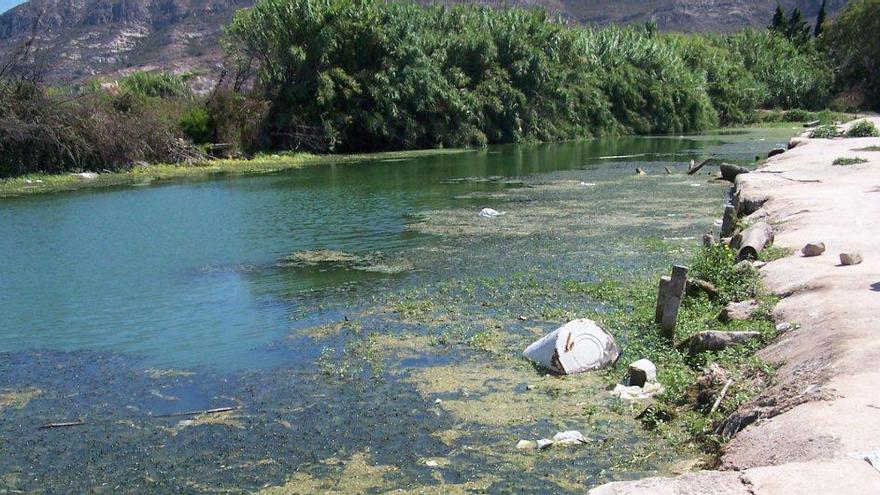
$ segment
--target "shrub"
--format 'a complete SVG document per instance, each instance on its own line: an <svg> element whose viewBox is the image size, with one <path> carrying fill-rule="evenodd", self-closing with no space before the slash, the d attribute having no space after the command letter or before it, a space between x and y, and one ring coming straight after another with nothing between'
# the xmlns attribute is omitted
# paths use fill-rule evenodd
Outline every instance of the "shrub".
<svg viewBox="0 0 880 495"><path fill-rule="evenodd" d="M185 136L193 142L197 144L209 143L213 138L213 127L209 113L204 107L193 107L183 113L180 119L180 126Z"/></svg>
<svg viewBox="0 0 880 495"><path fill-rule="evenodd" d="M866 163L869 161L864 159L856 157L856 158L845 157L841 157L834 160L833 165L838 166L848 166L858 164Z"/></svg>
<svg viewBox="0 0 880 495"><path fill-rule="evenodd" d="M0 177L16 176L34 172L57 173L80 170L126 169L136 161L176 161L181 151L176 124L169 122L157 107L143 103L129 95L112 96L102 93L86 93L74 96L25 82L0 82Z"/></svg>
<svg viewBox="0 0 880 495"><path fill-rule="evenodd" d="M138 97L154 97L163 98L191 96L190 90L182 77L167 73L149 72L137 71L119 80L119 88Z"/></svg>
<svg viewBox="0 0 880 495"><path fill-rule="evenodd" d="M836 125L824 125L816 128L810 133L810 138L817 139L829 139L837 137L841 135L841 132Z"/></svg>
<svg viewBox="0 0 880 495"><path fill-rule="evenodd" d="M867 120L861 120L853 125L847 130L846 135L849 137L875 137L880 136L880 132L872 122Z"/></svg>

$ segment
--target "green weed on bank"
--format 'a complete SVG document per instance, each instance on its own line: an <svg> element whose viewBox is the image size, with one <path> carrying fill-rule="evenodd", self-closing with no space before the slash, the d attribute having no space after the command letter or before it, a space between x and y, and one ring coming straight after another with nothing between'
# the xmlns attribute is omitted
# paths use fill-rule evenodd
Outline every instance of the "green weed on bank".
<svg viewBox="0 0 880 495"><path fill-rule="evenodd" d="M714 432L714 428L739 406L758 395L772 381L773 368L754 355L755 351L775 337L776 331L770 312L776 300L762 290L758 271L750 266L736 264L734 252L726 246L717 245L697 251L692 258L690 276L712 283L718 290L717 296L702 295L686 297L681 308L673 344L663 338L654 318L657 290L656 281L648 280L612 291L596 291L598 297L606 296L605 303L616 310L597 316L600 324L617 338L622 350L621 360L606 375L610 383L618 383L625 374L627 366L638 359L650 359L657 367L659 380L665 389L646 410L642 420L646 426L659 431L674 441L689 442L695 440L709 452L716 452L723 442ZM760 331L763 338L722 351L689 355L686 349L676 347L695 334L707 330L736 331ZM729 391L714 412L695 402L695 383L705 368L713 364L722 367L732 381ZM750 321L719 322L718 315L727 303L755 299L760 303L759 309Z"/></svg>

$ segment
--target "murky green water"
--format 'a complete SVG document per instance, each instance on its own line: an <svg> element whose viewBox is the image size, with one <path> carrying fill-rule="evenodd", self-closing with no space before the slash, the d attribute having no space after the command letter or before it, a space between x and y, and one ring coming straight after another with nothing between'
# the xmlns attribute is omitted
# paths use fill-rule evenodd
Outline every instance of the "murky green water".
<svg viewBox="0 0 880 495"><path fill-rule="evenodd" d="M593 483L665 469L674 458L641 459L643 436L627 407L610 403L596 378L558 379L542 376L517 357L525 343L565 321L604 309L569 288L614 273L623 278L652 273L683 257L718 214L726 187L705 175L683 176L687 161L711 156L746 163L788 139L789 130L762 131L683 138L627 138L579 143L501 147L409 159L381 159L303 169L270 175L0 200L0 489L62 493L85 492L246 492L279 485L279 493L416 491L434 493L477 491L531 493L578 491ZM585 448L551 453L516 452L517 439L549 436L561 429L581 429L595 441ZM236 407L232 412L200 416L163 416L215 407ZM83 426L39 431L43 423L83 420ZM483 206L506 212L493 220L476 216ZM650 175L636 178L633 168L641 167Z"/></svg>

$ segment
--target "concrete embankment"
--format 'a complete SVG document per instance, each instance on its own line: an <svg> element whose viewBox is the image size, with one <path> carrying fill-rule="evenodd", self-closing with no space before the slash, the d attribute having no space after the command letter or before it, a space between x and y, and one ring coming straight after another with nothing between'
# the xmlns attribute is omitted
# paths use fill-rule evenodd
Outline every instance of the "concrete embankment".
<svg viewBox="0 0 880 495"><path fill-rule="evenodd" d="M770 159L762 169L736 178L739 196L762 207L750 215L749 221L765 220L775 227L777 246L793 249L797 254L772 262L762 269L766 287L782 298L774 311L777 321L800 325L778 337L777 341L760 352L761 357L779 367L775 384L736 413L746 426L724 449L719 470L688 474L677 478L658 478L609 484L590 490L589 495L656 494L776 495L781 494L880 494L880 462L876 469L863 458L867 452L880 451L880 282L880 138L799 139L796 147ZM826 250L821 256L803 257L799 249L810 243L824 242ZM842 266L838 254L859 252L865 261L853 266ZM853 165L832 165L836 159L846 157L867 160ZM880 118L870 118L880 128Z"/></svg>

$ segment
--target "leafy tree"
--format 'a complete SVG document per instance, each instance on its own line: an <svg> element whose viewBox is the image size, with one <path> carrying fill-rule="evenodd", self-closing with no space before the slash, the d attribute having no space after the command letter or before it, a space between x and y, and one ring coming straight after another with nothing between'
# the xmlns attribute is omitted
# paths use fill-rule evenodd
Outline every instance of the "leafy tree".
<svg viewBox="0 0 880 495"><path fill-rule="evenodd" d="M793 43L797 46L803 46L810 40L810 27L806 20L804 20L801 11L796 8L791 12L785 32L785 36Z"/></svg>
<svg viewBox="0 0 880 495"><path fill-rule="evenodd" d="M826 10L826 6L827 0L823 0L819 11L817 17L816 24L814 30L814 37L818 38L822 34L827 15Z"/></svg>
<svg viewBox="0 0 880 495"><path fill-rule="evenodd" d="M785 34L788 26L788 22L785 16L784 10L782 9L781 5L777 5L771 25L768 28L773 31L781 34Z"/></svg>
<svg viewBox="0 0 880 495"><path fill-rule="evenodd" d="M822 41L834 63L840 85L845 88L856 89L863 92L868 104L880 110L880 38L873 34L880 32L880 0L854 0L840 13L825 31Z"/></svg>

